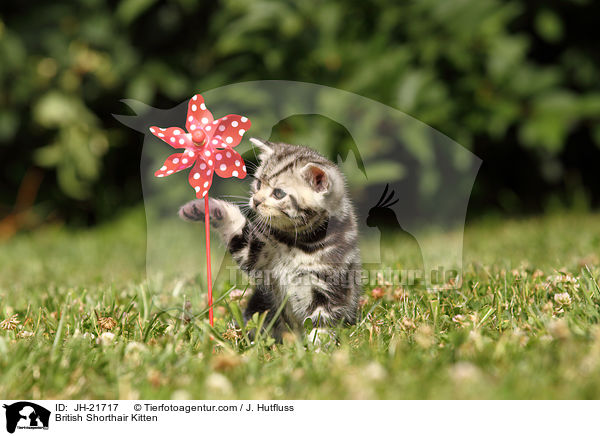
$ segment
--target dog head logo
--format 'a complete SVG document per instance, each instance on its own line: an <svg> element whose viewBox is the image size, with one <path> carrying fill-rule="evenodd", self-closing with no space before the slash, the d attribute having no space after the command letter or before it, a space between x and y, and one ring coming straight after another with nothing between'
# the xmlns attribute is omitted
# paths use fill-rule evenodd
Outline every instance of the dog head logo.
<svg viewBox="0 0 600 436"><path fill-rule="evenodd" d="M51 412L43 407L31 402L18 402L11 405L2 405L6 410L6 428L9 433L14 433L17 428L22 429L48 429L50 416Z"/></svg>

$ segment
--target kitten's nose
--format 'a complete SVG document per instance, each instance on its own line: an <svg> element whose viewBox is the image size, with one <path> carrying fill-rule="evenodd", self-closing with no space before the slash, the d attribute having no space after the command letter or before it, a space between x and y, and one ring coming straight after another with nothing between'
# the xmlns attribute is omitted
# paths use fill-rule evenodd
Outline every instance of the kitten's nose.
<svg viewBox="0 0 600 436"><path fill-rule="evenodd" d="M255 208L257 208L262 202L262 201L255 197L253 197L253 200Z"/></svg>

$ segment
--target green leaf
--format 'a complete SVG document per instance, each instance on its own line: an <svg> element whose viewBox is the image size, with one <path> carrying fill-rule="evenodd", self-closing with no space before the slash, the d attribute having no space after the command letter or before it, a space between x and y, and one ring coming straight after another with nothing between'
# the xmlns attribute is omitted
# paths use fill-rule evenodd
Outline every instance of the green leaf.
<svg viewBox="0 0 600 436"><path fill-rule="evenodd" d="M157 0L124 0L120 2L116 12L116 16L119 20L125 24L129 24L150 8Z"/></svg>
<svg viewBox="0 0 600 436"><path fill-rule="evenodd" d="M547 9L543 9L535 16L535 28L538 34L544 39L549 42L555 43L561 40L563 35L563 26L561 20L554 12Z"/></svg>

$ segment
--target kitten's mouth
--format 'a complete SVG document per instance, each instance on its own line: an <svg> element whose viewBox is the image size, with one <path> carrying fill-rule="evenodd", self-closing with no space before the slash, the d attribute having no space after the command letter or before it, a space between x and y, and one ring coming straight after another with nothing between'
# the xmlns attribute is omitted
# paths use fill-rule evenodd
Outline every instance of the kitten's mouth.
<svg viewBox="0 0 600 436"><path fill-rule="evenodd" d="M254 210L260 215L266 218L284 218L291 219L288 214L284 211L278 209L265 206L261 204Z"/></svg>
<svg viewBox="0 0 600 436"><path fill-rule="evenodd" d="M253 207L253 209L261 218L269 220L272 226L278 228L282 229L287 229L294 228L295 224L295 220L286 212L280 209L274 208L261 204L257 207Z"/></svg>

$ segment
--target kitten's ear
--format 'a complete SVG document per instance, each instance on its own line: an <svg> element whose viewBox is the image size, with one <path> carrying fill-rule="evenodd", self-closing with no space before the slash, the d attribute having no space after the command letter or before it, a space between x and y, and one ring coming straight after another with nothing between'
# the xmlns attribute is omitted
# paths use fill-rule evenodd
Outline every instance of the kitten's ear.
<svg viewBox="0 0 600 436"><path fill-rule="evenodd" d="M308 164L302 168L302 173L304 178L315 191L320 193L325 192L329 190L331 186L331 180L329 175L325 168L316 164Z"/></svg>
<svg viewBox="0 0 600 436"><path fill-rule="evenodd" d="M267 157L268 157L274 153L274 151L272 147L272 144L268 141L253 137L251 137L250 142L260 149L259 160L263 160Z"/></svg>

